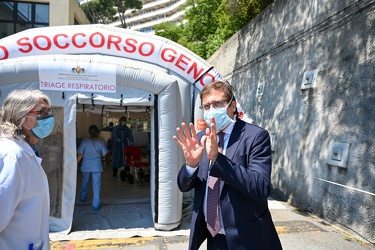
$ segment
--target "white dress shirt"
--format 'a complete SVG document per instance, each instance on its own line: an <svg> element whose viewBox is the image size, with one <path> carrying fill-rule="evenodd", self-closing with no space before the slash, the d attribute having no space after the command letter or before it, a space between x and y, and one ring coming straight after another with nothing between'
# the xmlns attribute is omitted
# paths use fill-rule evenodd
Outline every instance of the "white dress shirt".
<svg viewBox="0 0 375 250"><path fill-rule="evenodd" d="M234 127L235 121L233 122L231 122L229 126L222 131L223 133L224 131L224 140L223 153L221 154L225 155L227 146L229 141L229 139ZM193 176L193 175L197 169L197 167L195 168L189 167L191 166L186 165L186 169L189 176ZM207 192L208 186L206 185L205 195L203 207L204 209L204 213L206 216L207 206ZM220 212L220 222L221 228L219 232L217 233L221 234L225 234L221 212L221 210L219 210ZM207 185L209 182L209 180L210 176L208 172ZM217 140L219 140L218 135L217 136Z"/></svg>

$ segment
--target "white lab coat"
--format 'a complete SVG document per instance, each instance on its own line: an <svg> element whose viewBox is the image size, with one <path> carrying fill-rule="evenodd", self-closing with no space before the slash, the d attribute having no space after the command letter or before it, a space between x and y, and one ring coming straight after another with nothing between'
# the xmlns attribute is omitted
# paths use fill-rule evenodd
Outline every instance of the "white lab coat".
<svg viewBox="0 0 375 250"><path fill-rule="evenodd" d="M48 182L47 177L41 165L42 159L36 156L29 144L20 138L17 140L0 138L0 249L8 250L9 249L27 250L32 243L35 249L50 249L49 234L49 222L50 202Z"/></svg>

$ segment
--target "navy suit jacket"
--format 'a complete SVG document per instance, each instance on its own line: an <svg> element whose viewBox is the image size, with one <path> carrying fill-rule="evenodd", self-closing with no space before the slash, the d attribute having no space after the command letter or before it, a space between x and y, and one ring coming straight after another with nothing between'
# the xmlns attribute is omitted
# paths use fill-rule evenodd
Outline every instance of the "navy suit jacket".
<svg viewBox="0 0 375 250"><path fill-rule="evenodd" d="M237 119L232 132L230 136L225 155L219 154L216 161L212 165L210 176L218 177L221 181L220 207L226 236L229 249L282 249L281 244L274 225L268 207L267 197L270 195L271 187L270 177L271 173L271 151L269 135L267 131L259 127ZM183 165L179 172L177 181L179 188L183 193L195 188L190 235L189 249L193 250L198 249L207 237L208 232L203 211L203 205L210 162L205 151L197 170L193 176L189 177L186 170L186 165ZM198 135L199 140L206 132L202 130Z"/></svg>

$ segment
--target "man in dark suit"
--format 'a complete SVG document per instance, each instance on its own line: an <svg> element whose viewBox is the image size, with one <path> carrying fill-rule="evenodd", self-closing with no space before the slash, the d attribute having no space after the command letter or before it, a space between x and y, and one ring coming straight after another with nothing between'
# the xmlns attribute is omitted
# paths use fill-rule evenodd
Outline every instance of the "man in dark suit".
<svg viewBox="0 0 375 250"><path fill-rule="evenodd" d="M267 199L271 191L271 152L269 135L267 131L257 126L244 122L236 117L237 109L232 87L227 83L217 81L206 85L200 94L205 121L209 127L197 134L194 125L190 123L190 132L186 124L182 123L182 128L176 128L178 136L173 136L173 138L184 154L186 162L179 171L178 178L178 186L183 193L195 189L190 236L189 249L198 249L207 238L207 249L282 249L268 206ZM216 205L212 205L212 196L210 192L214 192L215 186L219 187L217 192ZM224 132L224 136L219 139L216 132ZM216 208L216 212L212 212L212 207ZM213 213L215 219L211 219Z"/></svg>

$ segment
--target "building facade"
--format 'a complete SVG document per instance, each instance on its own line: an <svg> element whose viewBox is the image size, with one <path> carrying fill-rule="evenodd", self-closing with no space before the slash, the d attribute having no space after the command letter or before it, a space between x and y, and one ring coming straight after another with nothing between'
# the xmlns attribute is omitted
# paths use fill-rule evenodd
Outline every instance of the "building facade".
<svg viewBox="0 0 375 250"><path fill-rule="evenodd" d="M154 33L154 26L163 22L181 22L184 18L185 11L184 7L186 3L186 0L143 0L143 8L138 11L134 11L128 10L125 14L125 20L128 27L133 30L150 33ZM119 20L110 24L110 26L121 27L121 21Z"/></svg>
<svg viewBox="0 0 375 250"><path fill-rule="evenodd" d="M0 39L2 38L27 29L41 27L64 25L69 25L88 24L90 23L86 16L80 7L77 0L31 0L27 1L0 1Z"/></svg>

